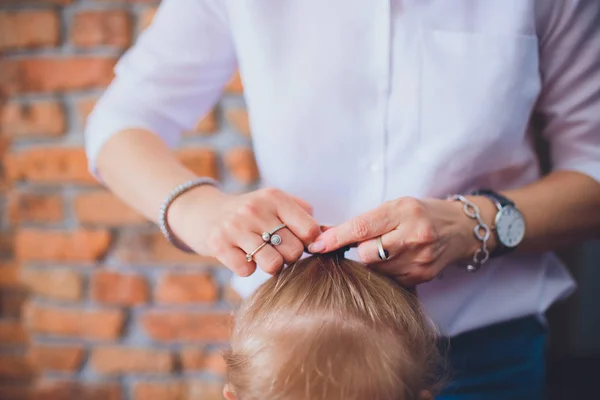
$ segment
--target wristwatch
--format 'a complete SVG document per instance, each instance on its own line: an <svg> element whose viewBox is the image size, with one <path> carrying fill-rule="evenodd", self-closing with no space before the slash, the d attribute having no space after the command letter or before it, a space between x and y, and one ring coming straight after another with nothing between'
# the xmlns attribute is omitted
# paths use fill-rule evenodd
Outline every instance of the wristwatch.
<svg viewBox="0 0 600 400"><path fill-rule="evenodd" d="M506 197L490 189L478 189L471 194L478 196L483 196L487 197L494 203L498 210L495 219L494 226L492 227L497 239L497 248L492 252L491 256L495 257L509 253L515 250L518 245L522 242L525 232L525 223L523 215L516 206L514 202Z"/></svg>

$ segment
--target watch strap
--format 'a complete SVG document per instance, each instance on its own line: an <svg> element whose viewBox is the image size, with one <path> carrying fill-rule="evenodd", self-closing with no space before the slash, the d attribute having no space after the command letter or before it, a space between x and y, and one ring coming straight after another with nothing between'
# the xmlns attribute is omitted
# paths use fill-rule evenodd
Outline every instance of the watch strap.
<svg viewBox="0 0 600 400"><path fill-rule="evenodd" d="M503 207L510 206L515 207L515 203L511 200L504 196L490 189L483 188L483 189L474 190L471 194L475 196L484 196L488 198L493 201L497 208L499 213ZM494 258L510 253L515 250L515 248L508 247L503 244L499 239L497 235L496 227L494 225L493 229L496 235L496 247L490 255L490 257Z"/></svg>
<svg viewBox="0 0 600 400"><path fill-rule="evenodd" d="M476 195L480 195L485 196L491 198L501 206L499 208L507 206L515 206L514 202L501 194L494 191L490 189L484 189L480 189L476 190L471 194Z"/></svg>

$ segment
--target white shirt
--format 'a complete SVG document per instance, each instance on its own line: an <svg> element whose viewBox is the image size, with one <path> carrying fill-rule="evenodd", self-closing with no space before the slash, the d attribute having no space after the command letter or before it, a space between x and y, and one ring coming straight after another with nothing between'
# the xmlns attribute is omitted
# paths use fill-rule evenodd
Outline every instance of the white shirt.
<svg viewBox="0 0 600 400"><path fill-rule="evenodd" d="M404 196L441 197L486 186L498 190L523 186L540 178L530 127L531 115L542 116L544 134L551 144L554 169L580 171L600 181L600 2L596 0L239 0L163 0L153 24L117 65L117 76L96 107L87 125L87 148L92 170L98 151L108 137L125 128L137 127L151 130L173 146L182 131L190 126L218 100L226 82L238 66L242 75L251 123L255 153L264 185L276 187L307 200L314 206L316 220L323 224L337 224L380 205L383 201ZM456 266L448 266L442 278L419 286L418 294L426 310L444 333L451 335L521 316L542 315L551 303L573 291L574 282L553 254L515 255L493 260L473 275ZM260 272L250 278L236 278L233 285L245 296L266 278Z"/></svg>

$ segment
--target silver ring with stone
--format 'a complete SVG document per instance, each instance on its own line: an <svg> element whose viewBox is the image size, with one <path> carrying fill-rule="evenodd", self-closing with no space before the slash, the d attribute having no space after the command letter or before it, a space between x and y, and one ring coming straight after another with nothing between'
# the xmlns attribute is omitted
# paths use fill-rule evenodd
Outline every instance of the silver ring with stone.
<svg viewBox="0 0 600 400"><path fill-rule="evenodd" d="M269 243L275 246L280 244L281 242L281 238L279 235L275 235L276 232L286 227L286 224L281 224L279 225L269 232L266 231L261 234L262 238L264 242Z"/></svg>
<svg viewBox="0 0 600 400"><path fill-rule="evenodd" d="M386 251L383 247L382 241L382 237L380 235L376 240L378 251L379 258L384 261L385 261L389 260L390 256L388 251Z"/></svg>
<svg viewBox="0 0 600 400"><path fill-rule="evenodd" d="M251 253L247 253L246 256L246 261L248 262L252 262L253 260L253 256L260 250L269 243L267 242L263 242L253 251Z"/></svg>
<svg viewBox="0 0 600 400"><path fill-rule="evenodd" d="M270 240L270 244L274 246L281 244L282 240L280 235L276 234L275 234L271 236Z"/></svg>

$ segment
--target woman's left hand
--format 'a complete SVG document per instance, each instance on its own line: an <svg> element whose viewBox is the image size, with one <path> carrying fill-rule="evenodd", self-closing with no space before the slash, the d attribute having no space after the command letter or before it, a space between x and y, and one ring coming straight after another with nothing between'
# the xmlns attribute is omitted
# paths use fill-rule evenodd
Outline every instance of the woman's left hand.
<svg viewBox="0 0 600 400"><path fill-rule="evenodd" d="M338 226L332 227L323 232L307 249L313 253L322 253L329 252L357 242L360 261L395 279L403 285L409 287L434 279L447 265L458 261L470 259L481 245L474 236L475 221L464 215L462 203L436 199L419 200L414 198L405 197L387 202L375 209L352 219ZM376 238L381 236L383 248L389 253L389 260L380 259Z"/></svg>

